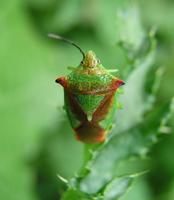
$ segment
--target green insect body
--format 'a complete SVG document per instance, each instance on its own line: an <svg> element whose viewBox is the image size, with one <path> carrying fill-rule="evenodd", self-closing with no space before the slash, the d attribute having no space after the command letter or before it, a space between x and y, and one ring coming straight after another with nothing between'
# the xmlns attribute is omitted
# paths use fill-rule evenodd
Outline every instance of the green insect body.
<svg viewBox="0 0 174 200"><path fill-rule="evenodd" d="M111 130L115 113L117 106L117 90L124 82L111 74L109 70L105 69L96 57L95 53L92 51L88 51L85 55L83 52L83 59L78 67L70 69L72 70L70 74L66 76L57 78L56 82L63 86L64 90L65 108L70 122L72 127L76 134L76 138L81 141L87 143L97 143L102 142L105 140L107 133Z"/></svg>

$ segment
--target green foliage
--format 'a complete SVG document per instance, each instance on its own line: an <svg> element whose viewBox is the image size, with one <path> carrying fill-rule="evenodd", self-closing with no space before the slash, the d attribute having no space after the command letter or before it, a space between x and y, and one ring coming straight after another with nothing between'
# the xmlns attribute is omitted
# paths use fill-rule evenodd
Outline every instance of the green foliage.
<svg viewBox="0 0 174 200"><path fill-rule="evenodd" d="M154 104L157 81L160 79L161 73L156 73L156 78L153 74L147 74L149 71L152 73L152 67L154 66L155 56L155 42L153 30L146 37L140 26L137 16L137 11L134 7L130 7L122 10L118 9L117 30L119 33L119 42L125 51L128 61L129 72L125 77L129 76L127 80L127 85L125 88L125 94L123 96L125 107L121 115L117 114L118 121L114 130L110 138L103 144L93 150L90 150L91 155L89 160L85 163L84 168L76 177L70 180L69 186L70 190L66 193L71 193L73 189L73 199L77 191L76 199L80 198L79 196L79 191L83 193L87 199L101 199L108 200L117 199L126 192L132 181L132 178L123 175L123 176L114 178L116 173L117 167L122 160L127 160L134 156L139 159L147 155L151 148L152 144L156 143L160 134L165 132L168 121L174 116L173 101L170 103L159 109ZM145 87L149 79L148 75L154 79L153 84L148 87L152 88L148 94L145 90ZM63 199L71 199L71 195L67 194ZM129 17L133 22L128 25L127 23ZM150 45L148 49L146 49L146 42ZM131 31L136 29L136 36ZM127 115L130 111L131 115ZM136 40L137 37L139 41Z"/></svg>
<svg viewBox="0 0 174 200"><path fill-rule="evenodd" d="M30 0L26 1L18 0L12 1L8 0L0 2L0 99L0 155L1 159L0 170L0 199L9 200L54 200L58 199L69 200L110 200L114 199L129 200L174 200L174 189L173 134L168 134L174 132L174 103L170 100L173 95L173 16L173 1L153 0L149 2L141 1L133 4L125 0L103 0L99 1L87 0L66 0L50 1ZM66 44L50 42L46 36L48 32L56 32L76 41L84 50L94 50L104 66L111 70L116 64L119 69L118 76L126 81L123 93L120 89L119 100L124 108L117 111L115 126L106 143L94 146L85 146L75 140L63 109L63 93L62 88L53 83L56 76L64 75L68 73L66 66L77 66L82 56ZM156 37L159 42L156 48L155 28L147 28L153 25L159 25ZM66 178L67 184L58 179L57 174ZM144 24L139 20L141 12ZM140 13L137 7L139 2ZM164 67L166 72L163 77Z"/></svg>

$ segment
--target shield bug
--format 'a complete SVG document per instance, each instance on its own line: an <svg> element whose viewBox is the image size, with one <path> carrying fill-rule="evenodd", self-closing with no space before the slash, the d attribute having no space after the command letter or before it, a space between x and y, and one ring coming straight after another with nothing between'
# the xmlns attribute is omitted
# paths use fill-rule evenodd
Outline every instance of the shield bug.
<svg viewBox="0 0 174 200"><path fill-rule="evenodd" d="M50 38L61 40L71 44L79 49L83 56L82 60L78 66L74 68L71 68L71 73L66 76L63 76L56 79L56 82L63 86L64 90L64 95L65 109L71 125L76 134L76 138L81 141L87 143L96 143L103 142L105 139L107 134L111 129L115 112L117 107L117 97L116 92L119 87L125 83L110 73L114 70L108 70L104 68L97 57L93 51L89 51L85 54L79 46L73 42L60 36L52 34L48 34Z"/></svg>

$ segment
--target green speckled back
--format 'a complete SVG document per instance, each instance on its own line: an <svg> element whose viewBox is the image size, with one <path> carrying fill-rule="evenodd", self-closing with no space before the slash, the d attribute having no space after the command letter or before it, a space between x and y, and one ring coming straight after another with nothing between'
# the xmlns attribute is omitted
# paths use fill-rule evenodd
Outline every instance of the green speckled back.
<svg viewBox="0 0 174 200"><path fill-rule="evenodd" d="M68 78L69 87L71 88L78 93L79 92L84 91L88 92L89 91L93 91L106 88L112 83L114 77L111 75L107 73L99 74L95 74L79 73L79 71L74 71L69 74L67 78Z"/></svg>

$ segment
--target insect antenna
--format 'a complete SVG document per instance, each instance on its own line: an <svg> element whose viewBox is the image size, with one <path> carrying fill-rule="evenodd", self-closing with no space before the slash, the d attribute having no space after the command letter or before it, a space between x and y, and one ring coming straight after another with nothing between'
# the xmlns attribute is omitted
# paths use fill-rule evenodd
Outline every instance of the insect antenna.
<svg viewBox="0 0 174 200"><path fill-rule="evenodd" d="M83 50L75 43L74 42L59 35L58 35L51 33L47 35L49 36L48 37L52 38L53 39L61 40L74 46L78 49L80 49L78 50L82 53L83 57L83 61L85 57L85 54Z"/></svg>

